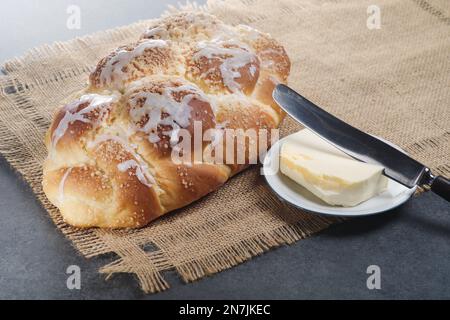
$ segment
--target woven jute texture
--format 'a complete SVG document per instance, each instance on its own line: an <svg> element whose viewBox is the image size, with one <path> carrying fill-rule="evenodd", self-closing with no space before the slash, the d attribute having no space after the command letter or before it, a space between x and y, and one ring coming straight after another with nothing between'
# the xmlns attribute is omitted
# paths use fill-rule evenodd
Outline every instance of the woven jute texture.
<svg viewBox="0 0 450 320"><path fill-rule="evenodd" d="M121 272L135 273L144 292L157 292L170 287L163 277L166 270L176 270L183 280L192 281L234 266L279 245L291 243L324 229L336 220L306 213L282 204L266 187L257 168L250 169L234 178L221 189L188 207L171 214L140 230L112 231L95 229L85 230L74 229L63 222L58 212L46 199L41 186L41 165L47 154L42 139L50 123L52 112L66 97L84 87L89 72L101 57L120 45L133 42L150 22L145 21L69 41L33 49L24 56L8 62L3 66L5 75L0 76L0 152L17 172L26 180L57 226L72 242L76 249L87 258L110 253L117 254L115 259L99 271L110 275ZM329 111L355 126L393 142L433 169L436 173L448 176L450 171L450 7L447 0L376 0L381 19L381 28L371 30L366 25L373 9L367 10L374 1L264 0L212 0L203 8L189 3L181 10L207 10L230 24L244 23L270 33L285 46L293 62L290 85ZM290 119L282 125L285 134L298 129Z"/></svg>

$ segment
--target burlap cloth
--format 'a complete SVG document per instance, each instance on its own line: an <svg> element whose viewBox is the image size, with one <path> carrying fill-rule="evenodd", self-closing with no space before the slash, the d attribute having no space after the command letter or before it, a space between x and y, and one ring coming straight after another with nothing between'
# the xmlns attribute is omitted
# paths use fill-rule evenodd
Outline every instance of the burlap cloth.
<svg viewBox="0 0 450 320"><path fill-rule="evenodd" d="M157 292L170 287L163 277L163 271L175 269L184 281L192 281L239 264L274 247L299 240L325 228L336 220L308 214L284 205L274 197L265 185L257 168L251 169L233 179L223 188L189 207L163 218L143 229L134 231L78 230L65 224L57 211L47 200L41 189L41 164L46 155L43 138L51 119L52 111L70 94L82 88L92 67L113 48L134 41L147 25L147 21L32 50L22 57L4 64L4 76L0 76L0 152L17 172L27 181L55 223L83 256L91 257L114 252L118 258L99 270L109 275L120 272L135 273L144 292ZM225 1L211 0L205 8L187 4L188 10L207 10L230 23L245 23L270 33L286 46L293 63L291 86L339 117L358 127L396 143L439 174L450 176L450 6L447 0L376 0L381 12L381 29L369 30L366 24L368 16L367 9L374 1L250 0ZM295 130L293 122L288 120L284 127L285 133Z"/></svg>

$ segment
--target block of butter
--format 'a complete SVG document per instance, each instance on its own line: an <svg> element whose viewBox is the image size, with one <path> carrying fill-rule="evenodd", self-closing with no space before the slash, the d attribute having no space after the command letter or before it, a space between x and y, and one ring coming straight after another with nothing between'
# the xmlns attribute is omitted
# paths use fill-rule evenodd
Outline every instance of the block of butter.
<svg viewBox="0 0 450 320"><path fill-rule="evenodd" d="M361 162L350 157L309 130L305 129L288 137L283 141L280 154L280 168L281 172L310 191L328 204L349 207L357 205L384 191L387 187L388 178L382 175L383 169L382 167Z"/></svg>

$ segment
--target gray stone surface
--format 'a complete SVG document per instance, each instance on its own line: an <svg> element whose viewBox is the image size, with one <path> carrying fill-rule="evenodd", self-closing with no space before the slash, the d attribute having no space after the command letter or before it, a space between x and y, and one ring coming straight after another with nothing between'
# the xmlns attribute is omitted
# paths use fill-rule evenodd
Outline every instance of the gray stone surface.
<svg viewBox="0 0 450 320"><path fill-rule="evenodd" d="M359 298L368 299L393 298L450 298L450 205L431 193L425 194L413 199L400 208L377 216L355 219L335 226L309 239L274 250L232 269L191 284L184 284L174 272L165 274L173 288L157 295L143 295L132 275L116 275L107 281L97 271L99 267L113 260L114 256L105 256L88 260L77 254L70 244L55 227L46 213L35 199L27 185L11 170L5 160L0 159L0 298L57 299L257 299ZM26 49L42 43L71 38L78 35L129 23L139 19L159 16L166 3L178 1L68 1L54 0L50 1L8 0L2 2L2 18L0 22L0 32L4 45L0 53L0 61L21 54ZM68 3L81 5L83 16L82 30L74 32L65 28L66 15L65 10ZM74 264L80 266L82 274L82 289L73 291L67 289L65 269ZM381 268L381 290L368 290L366 286L366 267L376 264Z"/></svg>
<svg viewBox="0 0 450 320"><path fill-rule="evenodd" d="M0 62L21 54L33 47L46 43L51 43L55 41L61 41L98 31L129 24L139 20L157 18L170 5L176 5L180 0L160 0L156 1L148 0L43 0L1 0L0 36L2 41L0 53ZM66 27L68 17L67 8L71 5L78 5L81 11L81 30L71 30ZM205 0L197 1L204 4Z"/></svg>

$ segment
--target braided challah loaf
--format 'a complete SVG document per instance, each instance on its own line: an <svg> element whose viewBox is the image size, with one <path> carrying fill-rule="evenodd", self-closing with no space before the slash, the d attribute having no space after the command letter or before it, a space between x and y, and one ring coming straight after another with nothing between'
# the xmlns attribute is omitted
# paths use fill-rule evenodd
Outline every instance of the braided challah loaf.
<svg viewBox="0 0 450 320"><path fill-rule="evenodd" d="M272 99L272 92L276 83L286 83L290 70L290 62L283 47L269 36L246 26L228 26L209 14L182 13L161 19L146 31L137 42L119 48L101 60L91 75L89 87L77 94L73 102L58 110L45 138L49 154L44 164L43 186L48 199L59 209L66 222L74 226L115 228L140 227L168 212L187 205L216 189L237 173L249 165L250 161L223 164L205 160L191 163L178 163L170 156L182 139L178 134L183 128L195 137L195 125L199 123L203 133L208 130L277 128L284 116ZM201 150L212 149L212 140L200 143Z"/></svg>

